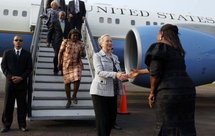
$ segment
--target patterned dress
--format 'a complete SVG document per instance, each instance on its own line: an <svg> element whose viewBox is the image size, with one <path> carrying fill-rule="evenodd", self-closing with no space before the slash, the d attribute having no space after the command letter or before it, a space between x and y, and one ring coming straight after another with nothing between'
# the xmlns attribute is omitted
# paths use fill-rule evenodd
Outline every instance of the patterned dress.
<svg viewBox="0 0 215 136"><path fill-rule="evenodd" d="M60 48L60 53L62 50L63 54L62 56L62 60L63 68L62 66L64 78L64 83L67 84L81 79L81 73L83 68L83 64L81 58L86 56L85 50L83 44L84 43L80 41L74 42L70 40L64 40Z"/></svg>

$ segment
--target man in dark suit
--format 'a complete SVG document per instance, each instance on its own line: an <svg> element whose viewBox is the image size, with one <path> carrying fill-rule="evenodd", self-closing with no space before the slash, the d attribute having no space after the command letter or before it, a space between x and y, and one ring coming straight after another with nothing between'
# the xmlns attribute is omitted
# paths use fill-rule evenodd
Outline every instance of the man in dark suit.
<svg viewBox="0 0 215 136"><path fill-rule="evenodd" d="M55 75L57 75L59 71L57 67L58 61L58 55L61 43L62 43L63 39L66 39L70 30L71 30L71 26L69 22L65 19L66 17L66 13L64 11L60 11L58 16L59 16L58 20L54 22L50 25L50 29L48 31L48 39L47 39L50 44L51 42L55 53L53 61L54 65L54 71L53 71Z"/></svg>
<svg viewBox="0 0 215 136"><path fill-rule="evenodd" d="M1 67L3 72L6 77L6 82L4 108L3 112L2 117L3 128L1 129L1 133L9 131L13 120L13 113L15 101L16 98L17 104L17 115L19 127L20 130L24 132L27 131L26 126L27 100L26 102L27 90L27 82L28 78L32 71L32 63L31 54L27 51L22 48L22 42L23 40L21 36L15 36L13 41L14 47L14 49L11 49L4 52L1 64Z"/></svg>
<svg viewBox="0 0 215 136"><path fill-rule="evenodd" d="M71 1L70 1L67 8L67 12L68 18L72 26L72 30L73 28L77 28L79 31L80 33L81 31L82 24L84 21L86 13L85 4L83 1L77 0L73 0Z"/></svg>

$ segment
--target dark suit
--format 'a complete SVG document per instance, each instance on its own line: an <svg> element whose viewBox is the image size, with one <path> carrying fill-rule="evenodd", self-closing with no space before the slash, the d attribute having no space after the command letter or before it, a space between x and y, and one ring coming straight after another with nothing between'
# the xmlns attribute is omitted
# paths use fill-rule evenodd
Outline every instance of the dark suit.
<svg viewBox="0 0 215 136"><path fill-rule="evenodd" d="M17 58L16 54L14 49L10 49L12 50L5 51L3 55L1 66L3 72L6 77L5 98L4 105L4 109L2 117L2 120L4 127L10 128L11 125L13 120L13 113L15 101L15 98L17 101L17 115L19 127L26 127L26 123L27 103L26 99L27 93L27 80L32 71L32 63L31 54L25 50L23 48L22 50L19 57ZM13 76L19 76L23 78L22 82L16 83L16 84L12 82L11 77Z"/></svg>
<svg viewBox="0 0 215 136"><path fill-rule="evenodd" d="M58 54L60 47L61 44L63 40L63 38L66 39L69 33L69 32L71 29L70 23L66 20L64 20L65 24L64 31L62 31L60 21L58 20L52 23L48 32L48 42L53 44L52 45L55 53L55 54L53 62L54 62L54 72L58 72L57 63L58 65Z"/></svg>
<svg viewBox="0 0 215 136"><path fill-rule="evenodd" d="M83 1L79 1L79 11L77 14L75 11L75 1L70 1L67 8L67 15L71 14L74 16L70 18L69 19L69 20L72 26L72 29L76 27L81 33L81 27L83 22L82 18L85 17L86 13L85 3Z"/></svg>

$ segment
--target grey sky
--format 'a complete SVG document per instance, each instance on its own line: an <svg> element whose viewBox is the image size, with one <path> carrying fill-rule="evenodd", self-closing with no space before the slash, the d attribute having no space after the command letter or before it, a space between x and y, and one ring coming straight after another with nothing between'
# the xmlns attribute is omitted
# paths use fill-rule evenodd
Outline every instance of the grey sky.
<svg viewBox="0 0 215 136"><path fill-rule="evenodd" d="M215 0L87 0L88 3L106 3L116 5L122 7L135 8L139 9L143 9L151 11L158 11L176 13L183 13L187 14L194 15L209 17L215 17L214 12L215 14Z"/></svg>

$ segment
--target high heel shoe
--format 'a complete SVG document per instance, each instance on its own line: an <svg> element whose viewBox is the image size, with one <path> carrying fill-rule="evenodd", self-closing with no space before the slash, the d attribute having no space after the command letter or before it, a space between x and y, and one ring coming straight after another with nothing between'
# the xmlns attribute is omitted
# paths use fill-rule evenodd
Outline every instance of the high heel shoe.
<svg viewBox="0 0 215 136"><path fill-rule="evenodd" d="M72 100L74 104L77 104L78 102L77 97L73 97Z"/></svg>
<svg viewBox="0 0 215 136"><path fill-rule="evenodd" d="M66 105L67 110L69 107L70 109L71 102L72 101L68 101Z"/></svg>

